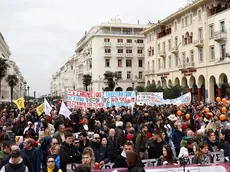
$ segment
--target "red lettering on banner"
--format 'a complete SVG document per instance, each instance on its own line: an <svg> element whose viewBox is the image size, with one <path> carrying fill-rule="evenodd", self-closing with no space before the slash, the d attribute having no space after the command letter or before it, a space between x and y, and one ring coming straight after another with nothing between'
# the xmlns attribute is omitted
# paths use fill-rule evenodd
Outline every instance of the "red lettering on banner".
<svg viewBox="0 0 230 172"><path fill-rule="evenodd" d="M93 107L93 104L92 103L88 103L87 106L88 107Z"/></svg>
<svg viewBox="0 0 230 172"><path fill-rule="evenodd" d="M135 102L135 97L132 97L131 100L133 102Z"/></svg>
<svg viewBox="0 0 230 172"><path fill-rule="evenodd" d="M72 90L68 90L68 96L73 96L73 91Z"/></svg>
<svg viewBox="0 0 230 172"><path fill-rule="evenodd" d="M101 92L96 92L95 95L95 97L98 97L96 98L101 97Z"/></svg>

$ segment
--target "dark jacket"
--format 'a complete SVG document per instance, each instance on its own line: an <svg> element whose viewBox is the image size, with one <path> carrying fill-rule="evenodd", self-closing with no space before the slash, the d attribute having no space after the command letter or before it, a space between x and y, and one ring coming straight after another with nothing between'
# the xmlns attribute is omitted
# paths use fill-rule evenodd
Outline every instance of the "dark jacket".
<svg viewBox="0 0 230 172"><path fill-rule="evenodd" d="M134 167L130 168L128 168L128 172L145 172L144 166L143 165L141 161L139 160L138 159Z"/></svg>
<svg viewBox="0 0 230 172"><path fill-rule="evenodd" d="M99 162L104 161L105 164L109 162L109 158L108 153L106 148L104 147L99 143L90 142L92 143L90 144L92 149L94 150L95 158L95 162L101 163Z"/></svg>
<svg viewBox="0 0 230 172"><path fill-rule="evenodd" d="M142 132L139 132L136 137L135 145L136 151L139 155L140 152L145 152L146 148L146 140L147 142L146 134Z"/></svg>
<svg viewBox="0 0 230 172"><path fill-rule="evenodd" d="M160 143L159 141L159 143L155 141L151 140L151 142L150 140L148 145L149 145L148 153L149 151L149 159L153 159L158 158L162 155L162 151L163 145L167 144L162 140Z"/></svg>
<svg viewBox="0 0 230 172"><path fill-rule="evenodd" d="M3 167L5 171L6 172L27 172L28 169L27 168L23 163L24 162L22 162L18 164L14 164L8 163Z"/></svg>
<svg viewBox="0 0 230 172"><path fill-rule="evenodd" d="M172 140L174 145L176 149L180 149L180 145L181 141L184 136L185 135L183 131L182 132L177 129L175 130L174 131L172 136Z"/></svg>
<svg viewBox="0 0 230 172"><path fill-rule="evenodd" d="M224 155L225 157L229 157L230 159L230 145L227 140L221 140L219 146L220 149L224 150Z"/></svg>
<svg viewBox="0 0 230 172"><path fill-rule="evenodd" d="M108 143L107 148L108 155L111 162L114 162L119 154L120 154L119 149L119 145L121 144L118 144L118 141L116 137L114 137L114 140L112 137L108 137L107 139Z"/></svg>
<svg viewBox="0 0 230 172"><path fill-rule="evenodd" d="M220 150L219 147L219 142L215 141L217 142L210 142L208 139L206 142L208 145L208 150L211 152L216 152Z"/></svg>
<svg viewBox="0 0 230 172"><path fill-rule="evenodd" d="M22 156L26 156L30 163L31 164L32 172L40 172L40 168L42 163L42 154L38 148L32 148L34 149L27 151L29 150L23 149L21 151Z"/></svg>
<svg viewBox="0 0 230 172"><path fill-rule="evenodd" d="M121 155L118 155L116 159L112 168L127 168L126 158Z"/></svg>
<svg viewBox="0 0 230 172"><path fill-rule="evenodd" d="M80 163L81 159L81 155L77 148L76 146L72 145L73 144L69 145L65 142L63 142L60 149L60 162L61 168L63 172L66 172L66 169L67 163Z"/></svg>
<svg viewBox="0 0 230 172"><path fill-rule="evenodd" d="M81 154L82 154L85 148L89 146L89 139L86 139L86 145L83 145L83 142L80 142L80 144L79 148L78 148Z"/></svg>

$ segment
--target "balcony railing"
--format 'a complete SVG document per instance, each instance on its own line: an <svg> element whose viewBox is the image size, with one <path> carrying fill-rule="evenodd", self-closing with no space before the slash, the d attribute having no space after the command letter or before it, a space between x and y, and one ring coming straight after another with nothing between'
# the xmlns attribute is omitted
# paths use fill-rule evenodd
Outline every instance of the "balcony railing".
<svg viewBox="0 0 230 172"><path fill-rule="evenodd" d="M225 30L220 30L222 31L215 32L214 35L214 40L218 42L225 41L227 40L227 31Z"/></svg>
<svg viewBox="0 0 230 172"><path fill-rule="evenodd" d="M165 58L166 56L166 51L164 50L162 51L160 51L159 54L160 56Z"/></svg>
<svg viewBox="0 0 230 172"><path fill-rule="evenodd" d="M106 53L105 52L104 57L111 57L113 55L110 53Z"/></svg>
<svg viewBox="0 0 230 172"><path fill-rule="evenodd" d="M117 43L117 47L123 47L124 45L124 43Z"/></svg>
<svg viewBox="0 0 230 172"><path fill-rule="evenodd" d="M104 46L111 46L112 45L111 42L104 42Z"/></svg>
<svg viewBox="0 0 230 172"><path fill-rule="evenodd" d="M132 53L128 53L127 52L126 57L133 57L133 54Z"/></svg>
<svg viewBox="0 0 230 172"><path fill-rule="evenodd" d="M190 67L194 67L195 65L195 63L194 62L190 62L183 65L188 68Z"/></svg>
<svg viewBox="0 0 230 172"><path fill-rule="evenodd" d="M203 47L204 46L204 42L203 39L199 39L201 40L196 40L193 42L195 47Z"/></svg>
<svg viewBox="0 0 230 172"><path fill-rule="evenodd" d="M137 43L137 47L142 48L144 47L144 43Z"/></svg>
<svg viewBox="0 0 230 172"><path fill-rule="evenodd" d="M137 54L137 57L142 58L144 58L145 55L143 54Z"/></svg>
<svg viewBox="0 0 230 172"><path fill-rule="evenodd" d="M117 57L124 57L126 55L123 53L117 53Z"/></svg>
<svg viewBox="0 0 230 172"><path fill-rule="evenodd" d="M172 47L171 51L173 54L177 54L179 51L178 46L174 46L176 47Z"/></svg>
<svg viewBox="0 0 230 172"><path fill-rule="evenodd" d="M125 46L128 47L132 47L134 45L131 43L126 43Z"/></svg>
<svg viewBox="0 0 230 172"><path fill-rule="evenodd" d="M108 34L121 35L142 35L138 32L123 32L109 31L100 31L96 34Z"/></svg>

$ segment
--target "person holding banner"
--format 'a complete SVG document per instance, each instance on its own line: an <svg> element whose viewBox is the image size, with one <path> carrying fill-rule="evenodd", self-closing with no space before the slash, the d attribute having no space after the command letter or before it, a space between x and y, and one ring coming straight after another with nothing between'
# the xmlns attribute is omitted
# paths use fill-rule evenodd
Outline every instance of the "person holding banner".
<svg viewBox="0 0 230 172"><path fill-rule="evenodd" d="M211 158L209 154L208 153L208 146L207 144L203 144L203 143L199 145L199 149L197 153L193 159L192 158L192 163L195 164L207 164L211 163Z"/></svg>
<svg viewBox="0 0 230 172"><path fill-rule="evenodd" d="M129 152L126 153L127 158L126 158L128 170L128 172L145 172L145 170L139 160L139 157L137 153L133 151Z"/></svg>

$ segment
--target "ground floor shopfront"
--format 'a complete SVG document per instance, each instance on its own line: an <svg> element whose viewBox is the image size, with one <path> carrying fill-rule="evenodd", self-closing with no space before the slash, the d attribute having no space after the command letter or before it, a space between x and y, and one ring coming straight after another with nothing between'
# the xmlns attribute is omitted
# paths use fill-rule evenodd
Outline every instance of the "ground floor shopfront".
<svg viewBox="0 0 230 172"><path fill-rule="evenodd" d="M164 88L168 87L171 85L179 85L184 87L184 93L189 92L191 92L192 96L192 100L199 101L197 102L204 101L202 102L207 101L207 102L211 101L215 101L216 96L223 98L224 97L228 99L230 99L230 62L229 64L215 65L207 67L180 69L181 70L172 71L157 73L150 75L146 76L146 85L150 84L154 84L158 86L160 86Z"/></svg>

